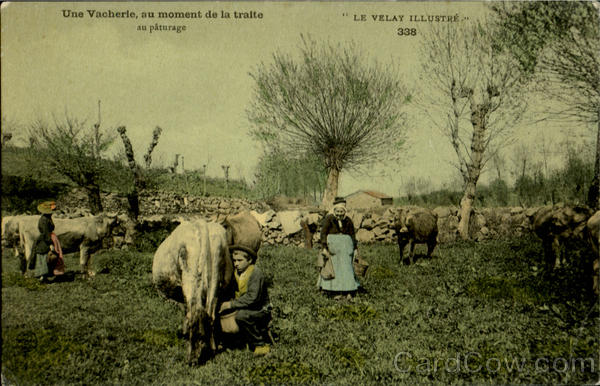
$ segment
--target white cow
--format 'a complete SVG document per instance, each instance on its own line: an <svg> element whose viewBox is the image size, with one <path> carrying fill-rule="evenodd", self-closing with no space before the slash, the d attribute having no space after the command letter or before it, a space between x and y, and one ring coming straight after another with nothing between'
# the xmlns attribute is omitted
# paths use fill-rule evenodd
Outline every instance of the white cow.
<svg viewBox="0 0 600 386"><path fill-rule="evenodd" d="M91 258L91 254L102 248L102 243L105 238L111 235L113 228L118 224L118 217L104 214L100 214L95 216L89 216L70 219L52 218L55 225L54 232L58 237L64 254L77 252L80 251L80 264L81 272L85 274L93 274L90 270ZM29 263L33 253L34 244L40 233L37 225L39 220L39 216L27 216L19 220L19 229L20 245L24 252L24 256L20 256L23 262Z"/></svg>
<svg viewBox="0 0 600 386"><path fill-rule="evenodd" d="M153 281L159 291L167 297L185 304L186 311L183 330L188 338L188 361L192 364L200 364L205 362L216 348L217 344L216 332L220 330L216 312L221 302L232 297L233 271L233 262L229 252L229 245L241 245L256 251L260 248L262 237L260 225L248 210L233 216L228 216L222 225L197 219L182 222L163 242L155 252L152 269Z"/></svg>
<svg viewBox="0 0 600 386"><path fill-rule="evenodd" d="M216 348L214 333L219 293L227 290L232 282L233 272L233 265L229 252L227 241L227 233L224 227L215 223L209 223L202 219L182 222L159 246L154 256L152 269L153 281L159 291L169 298L185 303L186 313L184 323L184 334L188 335L188 361L192 364L205 362Z"/></svg>
<svg viewBox="0 0 600 386"><path fill-rule="evenodd" d="M2 217L1 231L2 243L2 247L9 248L16 248L19 243L19 222L23 220L28 218L32 218L39 219L39 216L21 215L17 215L13 216L8 216Z"/></svg>
<svg viewBox="0 0 600 386"><path fill-rule="evenodd" d="M20 258L21 264L20 270L24 273L26 268L23 247L20 242L19 227L19 222L27 220L28 218L39 219L39 216L22 215L17 215L13 216L8 216L2 217L2 227L1 231L2 243L2 248L10 248L14 249L14 256Z"/></svg>

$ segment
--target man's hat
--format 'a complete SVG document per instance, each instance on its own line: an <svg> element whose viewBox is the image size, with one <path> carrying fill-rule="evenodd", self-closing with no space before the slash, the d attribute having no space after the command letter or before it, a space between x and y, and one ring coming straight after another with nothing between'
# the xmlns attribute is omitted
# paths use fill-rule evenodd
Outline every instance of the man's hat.
<svg viewBox="0 0 600 386"><path fill-rule="evenodd" d="M345 198L341 197L336 197L334 200L333 204L336 205L342 203L344 203L345 205L346 201Z"/></svg>
<svg viewBox="0 0 600 386"><path fill-rule="evenodd" d="M253 261L256 260L257 256L256 252L249 248L242 245L236 244L229 246L229 248L230 252L234 252L235 250L239 250L247 253Z"/></svg>
<svg viewBox="0 0 600 386"><path fill-rule="evenodd" d="M56 210L56 202L54 201L47 201L40 203L37 207L38 211L41 213L45 214L49 214Z"/></svg>

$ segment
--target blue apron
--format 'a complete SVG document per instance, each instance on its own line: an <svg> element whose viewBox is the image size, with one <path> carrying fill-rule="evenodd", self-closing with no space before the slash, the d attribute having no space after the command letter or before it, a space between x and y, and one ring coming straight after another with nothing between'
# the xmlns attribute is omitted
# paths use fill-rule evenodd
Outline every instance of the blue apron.
<svg viewBox="0 0 600 386"><path fill-rule="evenodd" d="M327 236L328 248L332 255L331 257L334 269L335 275L334 279L324 280L320 274L317 284L319 288L329 291L354 291L358 289L359 283L355 276L352 263L353 259L354 248L352 240L350 236L345 234L331 234Z"/></svg>
<svg viewBox="0 0 600 386"><path fill-rule="evenodd" d="M49 273L47 261L47 256L44 254L35 254L33 258L35 258L35 266L33 270L33 273L34 277L40 277Z"/></svg>

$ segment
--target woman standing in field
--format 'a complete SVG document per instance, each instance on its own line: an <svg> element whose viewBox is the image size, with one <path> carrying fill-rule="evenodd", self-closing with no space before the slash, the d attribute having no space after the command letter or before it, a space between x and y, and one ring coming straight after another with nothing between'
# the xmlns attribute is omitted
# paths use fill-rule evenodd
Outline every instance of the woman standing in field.
<svg viewBox="0 0 600 386"><path fill-rule="evenodd" d="M320 241L322 248L321 254L330 259L333 265L334 277L328 280L319 274L318 287L322 290L330 294L336 294L335 299L341 299L344 294L350 299L360 286L355 276L352 263L355 256L357 256L357 244L353 222L346 214L346 201L342 198L337 198L334 202L333 211L325 216L322 223Z"/></svg>
<svg viewBox="0 0 600 386"><path fill-rule="evenodd" d="M38 205L38 211L42 214L38 222L38 230L40 234L36 240L33 247L33 255L28 268L33 271L33 276L38 277L40 281L45 282L49 276L64 274L64 262L60 245L57 237L53 232L55 227L52 218L52 214L56 209L56 203L53 201L47 201ZM47 258L50 251L56 258L49 263Z"/></svg>

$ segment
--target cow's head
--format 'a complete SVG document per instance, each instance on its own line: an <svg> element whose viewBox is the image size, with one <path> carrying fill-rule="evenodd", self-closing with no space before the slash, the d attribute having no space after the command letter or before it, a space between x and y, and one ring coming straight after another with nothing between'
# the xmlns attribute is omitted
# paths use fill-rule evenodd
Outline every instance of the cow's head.
<svg viewBox="0 0 600 386"><path fill-rule="evenodd" d="M408 230L406 226L406 218L408 214L408 210L399 207L393 217L392 223L393 225L393 229L397 231L395 233L400 234L408 232Z"/></svg>
<svg viewBox="0 0 600 386"><path fill-rule="evenodd" d="M580 238L584 235L584 231L588 218L591 216L592 212L589 208L582 206L567 206L555 211L552 220L553 229L556 234L559 234L564 237L570 237L572 236Z"/></svg>

